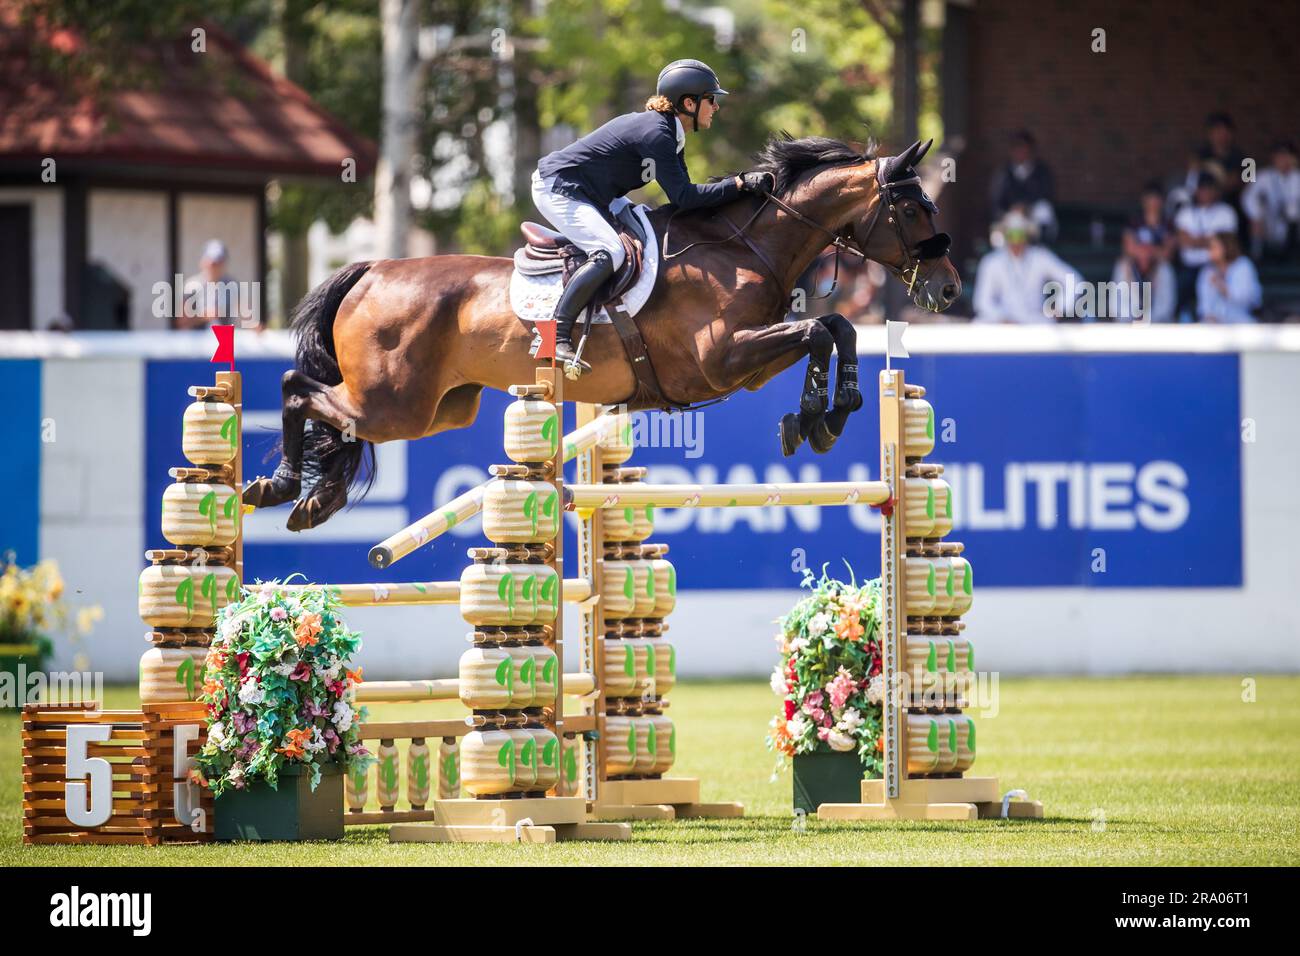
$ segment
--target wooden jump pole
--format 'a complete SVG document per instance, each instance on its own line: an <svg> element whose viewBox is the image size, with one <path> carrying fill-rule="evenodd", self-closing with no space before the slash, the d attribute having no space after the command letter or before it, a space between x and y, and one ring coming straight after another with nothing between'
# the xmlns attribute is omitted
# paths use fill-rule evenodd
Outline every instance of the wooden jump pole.
<svg viewBox="0 0 1300 956"><path fill-rule="evenodd" d="M384 681L366 681L355 689L355 698L358 703L377 702L420 702L450 700L459 700L460 683L458 678ZM563 675L564 693L574 697L582 697L592 694L595 689L595 677L589 673L572 673Z"/></svg>
<svg viewBox="0 0 1300 956"><path fill-rule="evenodd" d="M890 495L887 483L880 481L714 485L698 484L571 484L566 486L568 501L574 508L605 509L627 507L679 508L716 507L830 506L859 504L878 505L888 500Z"/></svg>
<svg viewBox="0 0 1300 956"><path fill-rule="evenodd" d="M374 568L384 569L482 511L485 488L493 479L488 480L465 492L372 547L369 553L369 561ZM587 423L564 437L561 447L563 455L558 464L569 461L596 446L615 423L612 419L598 419Z"/></svg>
<svg viewBox="0 0 1300 956"><path fill-rule="evenodd" d="M331 591L341 604L350 607L412 606L433 605L458 605L462 587L459 581L431 581L427 582L281 585L279 589L289 592L302 591L312 588L322 588ZM591 583L585 579L571 579L564 582L564 599L572 603L581 603L591 596Z"/></svg>

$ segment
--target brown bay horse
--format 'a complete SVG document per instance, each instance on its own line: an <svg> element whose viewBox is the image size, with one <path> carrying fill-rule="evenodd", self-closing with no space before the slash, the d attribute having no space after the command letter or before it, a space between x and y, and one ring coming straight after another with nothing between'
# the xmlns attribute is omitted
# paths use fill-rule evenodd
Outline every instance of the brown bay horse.
<svg viewBox="0 0 1300 956"><path fill-rule="evenodd" d="M828 450L860 404L854 327L840 314L785 321L795 282L830 242L878 262L906 283L915 304L939 312L959 297L961 280L947 256L948 238L934 229L934 206L922 192L913 169L930 145L917 143L898 156L877 158L833 139L774 137L756 156L756 169L772 172L779 203L749 194L724 207L678 214L663 206L649 216L661 248L671 215L669 259L662 257L656 288L636 318L665 397L678 404L705 402L759 387L804 357L810 359L798 413L785 416L779 433L786 455L806 439L816 452ZM513 263L510 258L448 255L420 258L349 264L302 299L292 319L298 338L296 367L283 376L282 459L273 476L249 483L244 503L263 508L298 499L286 523L292 531L317 526L344 505L370 443L416 439L473 423L483 389L532 382L538 361L528 354L534 330L513 313L508 292ZM565 387L565 400L610 405L628 401L636 386L625 351L612 325L593 325L584 355L594 368ZM839 357L833 403L828 399L827 376L833 351ZM302 498L304 460L310 465L312 486Z"/></svg>

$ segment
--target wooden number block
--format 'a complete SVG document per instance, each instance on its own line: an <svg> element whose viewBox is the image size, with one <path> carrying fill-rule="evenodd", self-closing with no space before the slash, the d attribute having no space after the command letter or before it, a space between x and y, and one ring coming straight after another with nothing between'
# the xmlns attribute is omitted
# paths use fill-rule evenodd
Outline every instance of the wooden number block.
<svg viewBox="0 0 1300 956"><path fill-rule="evenodd" d="M150 705L143 709L148 744L154 764L159 814L157 820L161 843L209 842L213 839L214 807L212 791L190 780L190 771L194 766L193 757L206 741L206 707L198 702Z"/></svg>
<svg viewBox="0 0 1300 956"><path fill-rule="evenodd" d="M93 704L75 706L31 704L24 708L22 733L24 842L30 844L73 843L157 845L170 842L197 842L211 837L212 807L210 793L187 780L193 756L202 743L205 727L202 704L159 705L144 711L106 711Z"/></svg>

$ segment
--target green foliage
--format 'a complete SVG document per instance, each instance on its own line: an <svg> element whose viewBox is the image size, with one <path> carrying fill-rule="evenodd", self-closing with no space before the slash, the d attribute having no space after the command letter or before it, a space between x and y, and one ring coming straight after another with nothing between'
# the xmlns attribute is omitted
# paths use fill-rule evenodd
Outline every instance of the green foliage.
<svg viewBox="0 0 1300 956"><path fill-rule="evenodd" d="M823 572L819 580L806 570L803 585L812 591L781 620L781 659L770 680L773 691L782 699L781 712L771 721L767 745L778 754L778 770L788 757L825 750L856 751L868 776L881 775L882 694L881 651L878 636L881 591L878 578L860 586L832 579Z"/></svg>
<svg viewBox="0 0 1300 956"><path fill-rule="evenodd" d="M515 242L520 219L532 215L531 211L525 212L505 202L484 179L471 182L459 208L453 232L457 249L468 254L495 255Z"/></svg>
<svg viewBox="0 0 1300 956"><path fill-rule="evenodd" d="M414 212L416 223L433 231L446 250L497 255L517 245L517 221L536 215L526 189L544 131L563 124L580 136L620 113L642 109L661 66L674 59L693 56L710 62L729 91L712 130L688 137L687 162L696 182L748 168L751 155L771 133L784 129L796 136L823 135L856 142L891 131L893 24L879 22L868 10L876 5L835 0L731 0L736 29L729 45L719 48L713 26L698 19L703 2L669 9L663 0L575 0L539 5L523 0L430 0L420 8L421 25L438 35L437 51L421 65L420 132L412 173L436 182L434 206ZM157 65L129 53L140 45L185 38L195 22L214 21L303 87L317 103L348 126L377 141L382 129L382 44L378 5L369 0L168 0L33 0L27 11L86 36L86 49L74 56L45 51L55 68L100 82L157 82ZM283 183L272 194L268 225L288 235L301 235L318 218L336 232L374 207L370 183ZM924 28L920 78L923 134L938 133L937 28ZM506 172L489 168L489 130L508 133L518 151L518 169ZM656 203L665 199L654 182L632 197Z"/></svg>
<svg viewBox="0 0 1300 956"><path fill-rule="evenodd" d="M244 589L242 600L221 610L217 635L209 650L200 700L208 706L208 739L195 758L200 775L216 794L260 780L276 788L280 771L289 765L304 765L310 770L312 790L318 785L322 765L341 763L347 773L366 766L370 758L359 737L359 725L366 715L352 706L350 688L361 679L348 670L348 663L360 646L360 637L343 623L336 593L321 587L289 592L274 582Z"/></svg>

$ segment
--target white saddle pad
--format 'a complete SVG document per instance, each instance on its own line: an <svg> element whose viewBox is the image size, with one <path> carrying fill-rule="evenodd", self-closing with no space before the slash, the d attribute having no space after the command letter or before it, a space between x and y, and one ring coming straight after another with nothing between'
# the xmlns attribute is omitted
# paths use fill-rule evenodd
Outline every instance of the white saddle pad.
<svg viewBox="0 0 1300 956"><path fill-rule="evenodd" d="M510 282L510 299L512 308L520 319L533 323L553 321L554 310L562 291L562 275L559 271L544 275L526 275L514 268ZM611 202L610 210L616 217L630 207L630 213L636 216L649 241L645 245L641 272L635 283L621 297L629 314L635 316L649 298L657 277L659 254L658 242L648 218L649 209L644 205L633 205L623 196ZM609 324L611 319L603 307L594 318L594 324Z"/></svg>

